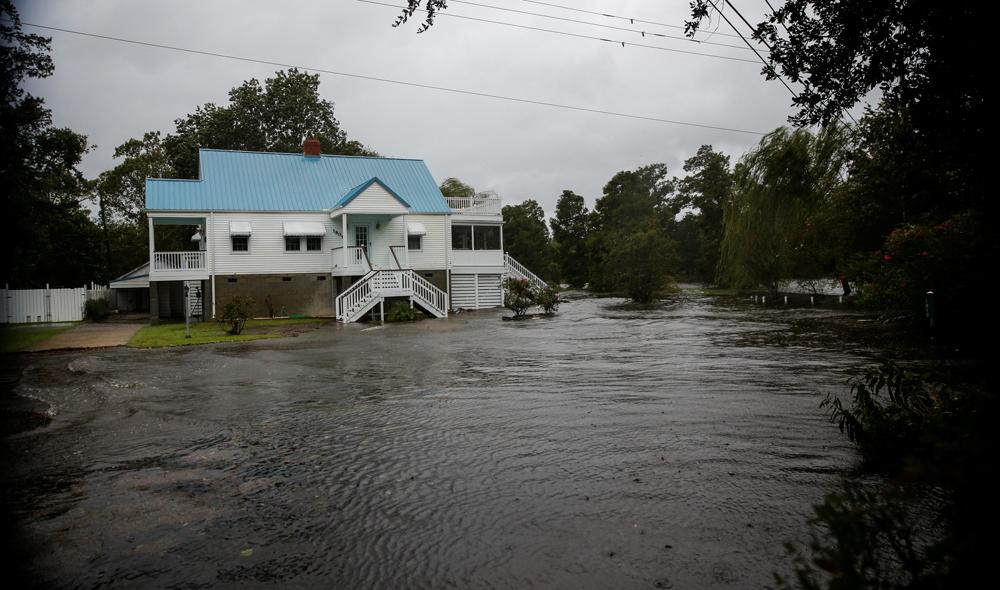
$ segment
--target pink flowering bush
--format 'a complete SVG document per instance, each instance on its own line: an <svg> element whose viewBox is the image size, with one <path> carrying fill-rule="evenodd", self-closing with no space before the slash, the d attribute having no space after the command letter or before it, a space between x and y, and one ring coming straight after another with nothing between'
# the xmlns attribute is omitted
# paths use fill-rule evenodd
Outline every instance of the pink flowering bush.
<svg viewBox="0 0 1000 590"><path fill-rule="evenodd" d="M968 282L969 276L975 276L980 238L978 221L969 214L959 214L937 225L913 224L898 228L888 236L882 248L860 263L857 274L861 277L860 302L872 307L891 310L923 318L926 293L934 290L936 301L941 305L947 303L954 306L963 294L968 294L973 288Z"/></svg>

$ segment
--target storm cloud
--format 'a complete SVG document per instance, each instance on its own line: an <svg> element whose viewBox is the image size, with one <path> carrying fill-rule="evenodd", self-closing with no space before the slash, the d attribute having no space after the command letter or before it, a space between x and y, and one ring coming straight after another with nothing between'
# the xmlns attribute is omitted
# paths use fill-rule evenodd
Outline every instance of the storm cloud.
<svg viewBox="0 0 1000 590"><path fill-rule="evenodd" d="M599 41L442 16L430 31L416 35L418 19L397 28L391 27L399 9L351 0L263 2L231 1L106 1L82 3L62 0L17 3L24 22L284 63L569 105L746 130L768 131L784 123L791 110L789 92L778 83L763 80L760 65ZM335 103L336 115L349 135L387 156L424 158L438 181L453 175L481 190L494 188L508 204L535 197L551 215L557 195L565 188L585 196L590 207L614 172L663 161L679 176L682 162L704 143L737 157L760 139L754 135L618 117L322 74L321 94ZM277 67L27 28L51 38L56 70L52 78L30 82L29 91L45 98L57 124L87 135L96 147L84 161L84 171L90 178L113 165L113 147L148 130L173 131L173 121L207 102L225 103L229 89L247 79L269 77ZM691 51L755 59L750 51L636 34L452 2L448 13ZM686 2L586 0L556 3L682 26L688 10ZM572 12L517 0L480 0L486 4L673 35L681 34L677 29ZM699 39L739 45L724 22L715 33L699 33ZM765 4L743 12L754 23Z"/></svg>

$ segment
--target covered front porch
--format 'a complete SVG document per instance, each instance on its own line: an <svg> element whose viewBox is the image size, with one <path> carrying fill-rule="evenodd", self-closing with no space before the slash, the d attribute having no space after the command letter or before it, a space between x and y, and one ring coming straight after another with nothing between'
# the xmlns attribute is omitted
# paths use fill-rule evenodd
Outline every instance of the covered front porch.
<svg viewBox="0 0 1000 590"><path fill-rule="evenodd" d="M411 268L410 263L409 245L411 236L422 238L427 232L422 224L408 221L406 214L384 213L349 213L345 211L336 211L330 215L343 237L343 246L332 249L332 276L362 276L373 270L395 270Z"/></svg>

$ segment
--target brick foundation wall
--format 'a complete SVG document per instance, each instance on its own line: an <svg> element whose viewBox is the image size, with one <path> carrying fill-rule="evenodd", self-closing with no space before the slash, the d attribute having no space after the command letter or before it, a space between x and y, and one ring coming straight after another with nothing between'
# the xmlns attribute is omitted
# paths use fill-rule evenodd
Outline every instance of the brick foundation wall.
<svg viewBox="0 0 1000 590"><path fill-rule="evenodd" d="M270 296L276 317L294 314L302 314L319 317L330 317L334 315L334 298L337 292L335 278L328 275L312 273L279 275L275 274L257 275L216 275L216 305L219 312L227 300L235 296L248 296L254 299L253 316L266 318L269 314L265 299ZM321 275L325 280L318 280Z"/></svg>

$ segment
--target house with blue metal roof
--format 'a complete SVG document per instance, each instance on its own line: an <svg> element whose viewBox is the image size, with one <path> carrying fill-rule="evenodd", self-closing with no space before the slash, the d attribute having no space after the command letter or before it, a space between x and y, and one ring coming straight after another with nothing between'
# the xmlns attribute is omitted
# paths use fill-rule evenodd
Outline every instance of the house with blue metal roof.
<svg viewBox="0 0 1000 590"><path fill-rule="evenodd" d="M446 200L423 160L321 154L318 140L306 139L302 153L273 153L201 149L198 180L147 179L145 200L149 227L149 306L153 319L188 314L214 318L221 304L237 295L253 297L256 316L332 316L349 323L371 313L384 313L387 302L404 301L435 317L445 317L453 309L478 309L503 305L502 279L506 274L538 280L503 252L501 201L495 193ZM178 246L178 230L169 226L188 226L191 243ZM167 250L157 249L156 238L173 243Z"/></svg>

